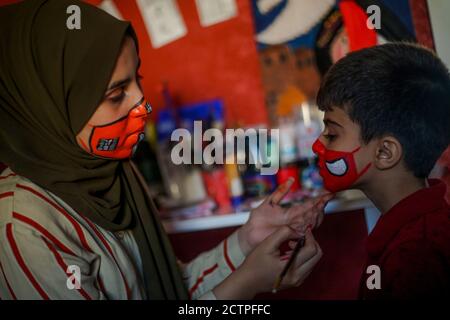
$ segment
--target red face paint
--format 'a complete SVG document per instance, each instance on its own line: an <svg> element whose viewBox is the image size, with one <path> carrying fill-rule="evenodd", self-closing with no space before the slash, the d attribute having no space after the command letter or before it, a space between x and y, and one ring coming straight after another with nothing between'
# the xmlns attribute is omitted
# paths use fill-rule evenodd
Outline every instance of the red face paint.
<svg viewBox="0 0 450 320"><path fill-rule="evenodd" d="M370 168L371 163L367 164L365 168L358 174L354 156L354 154L361 148L361 146L350 152L328 150L318 138L313 145L313 150L319 159L319 173L323 179L325 188L332 192L336 192L348 189Z"/></svg>
<svg viewBox="0 0 450 320"><path fill-rule="evenodd" d="M89 138L89 149L92 154L102 157L112 159L123 159L130 158L136 149L138 144L144 137L144 133L146 121L148 115L152 109L149 103L143 98L128 112L126 116L107 124L99 126L93 126L93 129Z"/></svg>

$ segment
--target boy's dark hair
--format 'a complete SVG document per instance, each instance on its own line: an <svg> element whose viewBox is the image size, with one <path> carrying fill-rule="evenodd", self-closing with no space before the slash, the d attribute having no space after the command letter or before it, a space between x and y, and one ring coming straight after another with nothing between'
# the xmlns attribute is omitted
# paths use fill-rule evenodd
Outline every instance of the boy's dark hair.
<svg viewBox="0 0 450 320"><path fill-rule="evenodd" d="M389 43L350 53L331 67L324 79L318 92L317 103L321 110L329 110L334 107L342 108L361 129L361 140L366 143L375 138L388 134L397 138L401 144L404 152L403 158L406 166L417 177L423 178L428 176L438 158L450 143L450 80L449 71L438 57L431 51L416 44L400 43Z"/></svg>

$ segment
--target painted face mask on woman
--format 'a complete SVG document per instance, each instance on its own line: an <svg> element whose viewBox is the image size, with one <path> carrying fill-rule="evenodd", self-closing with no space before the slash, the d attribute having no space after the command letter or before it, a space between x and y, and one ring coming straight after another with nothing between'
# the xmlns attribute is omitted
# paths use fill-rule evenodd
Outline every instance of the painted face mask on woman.
<svg viewBox="0 0 450 320"><path fill-rule="evenodd" d="M144 139L144 135L146 120L148 115L152 110L151 106L143 97L130 110L126 116L107 124L95 126L92 126L92 131L89 138L89 147L84 146L94 155L110 159L126 159L131 157L137 148L138 143Z"/></svg>
<svg viewBox="0 0 450 320"><path fill-rule="evenodd" d="M323 143L318 138L313 145L313 150L319 159L319 173L323 179L325 188L331 192L336 192L348 189L370 168L371 163L367 164L358 174L354 154L362 147L359 147L350 152L336 151L327 149Z"/></svg>

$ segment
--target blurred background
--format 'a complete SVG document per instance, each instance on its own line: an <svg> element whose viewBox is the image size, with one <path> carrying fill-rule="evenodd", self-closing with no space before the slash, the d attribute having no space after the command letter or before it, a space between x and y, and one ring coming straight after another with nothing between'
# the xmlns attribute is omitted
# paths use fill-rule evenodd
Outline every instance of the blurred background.
<svg viewBox="0 0 450 320"><path fill-rule="evenodd" d="M435 51L450 66L450 44L448 40L450 2L443 0L174 0L86 0L118 18L131 21L138 35L143 89L154 110L147 124L146 139L141 142L134 158L148 183L176 252L181 260L189 260L202 251L213 247L247 220L250 209L258 204L281 183L292 176L295 180L292 190L283 202L287 206L312 197L323 189L311 146L322 130L322 115L314 102L322 78L330 66L351 51L391 41L409 41L421 43ZM324 224L315 232L325 255L312 274L300 288L258 297L276 299L353 299L357 297L358 284L364 259L364 242L379 216L378 210L360 192L348 191L337 196L327 207ZM275 175L262 175L258 167L250 164L174 164L170 156L176 142L170 140L173 130L182 127L194 133L194 121L201 121L203 130L215 127L223 132L227 128L279 129L279 136L268 136L268 144L280 150L274 160L280 168ZM439 161L432 175L449 181L450 150ZM247 141L245 149L225 156L247 159L261 152L258 145ZM189 143L193 146L202 136L194 136ZM0 5L18 1L0 0ZM205 142L198 141L202 151L206 146Z"/></svg>

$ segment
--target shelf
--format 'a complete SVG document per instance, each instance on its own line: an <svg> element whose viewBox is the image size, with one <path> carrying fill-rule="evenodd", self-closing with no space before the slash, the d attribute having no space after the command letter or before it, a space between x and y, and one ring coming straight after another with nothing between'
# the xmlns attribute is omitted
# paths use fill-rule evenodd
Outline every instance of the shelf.
<svg viewBox="0 0 450 320"><path fill-rule="evenodd" d="M178 233L202 231L222 228L239 226L244 224L248 220L249 212L237 212L239 213L234 213L197 218L182 220L163 220L163 224L165 229L169 234ZM341 198L329 201L325 209L325 214L329 214L360 209L366 210L375 208L372 202L365 197L358 197L356 198Z"/></svg>

